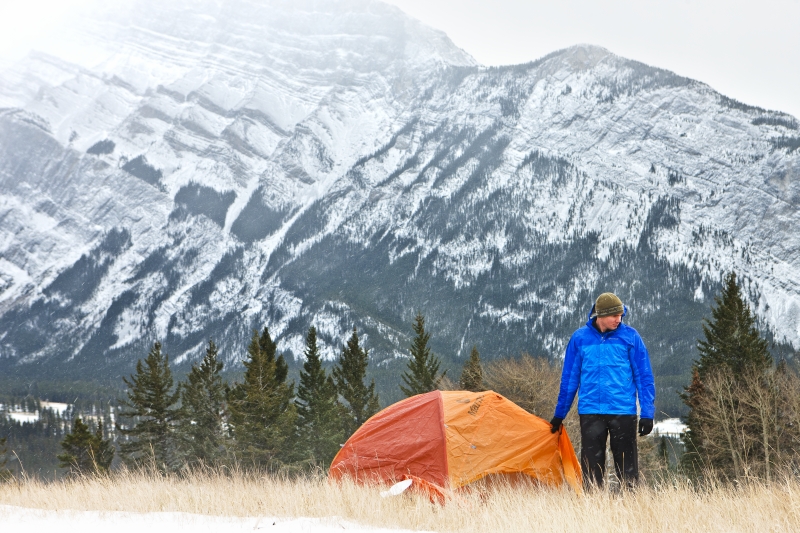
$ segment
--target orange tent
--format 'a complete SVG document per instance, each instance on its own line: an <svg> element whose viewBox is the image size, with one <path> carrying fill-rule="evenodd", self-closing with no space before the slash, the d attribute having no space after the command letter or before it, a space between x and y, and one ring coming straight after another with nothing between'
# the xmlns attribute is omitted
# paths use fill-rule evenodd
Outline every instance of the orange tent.
<svg viewBox="0 0 800 533"><path fill-rule="evenodd" d="M394 404L374 415L354 433L335 457L330 468L330 477L337 479L347 476L359 482L376 482L391 483L404 479L411 479L441 494L444 488L456 489L490 475L526 475L555 487L565 482L580 492L581 473L579 464L565 429L552 435L549 422L527 412L503 396L492 391L475 393L463 391L435 391L412 397Z"/></svg>

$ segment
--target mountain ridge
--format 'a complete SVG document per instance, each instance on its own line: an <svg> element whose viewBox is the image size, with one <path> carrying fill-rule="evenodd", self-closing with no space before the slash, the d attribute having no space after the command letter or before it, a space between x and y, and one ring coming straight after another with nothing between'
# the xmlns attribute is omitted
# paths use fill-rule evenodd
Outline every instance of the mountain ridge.
<svg viewBox="0 0 800 533"><path fill-rule="evenodd" d="M121 40L119 56L89 70L40 57L0 82L0 105L17 105L0 113L0 366L25 374L78 373L77 368L97 368L110 375L125 374L153 340L160 339L181 366L199 357L209 336L228 348L227 363L239 362L252 329L269 325L283 352L300 358L304 331L314 323L326 358L335 358L346 334L357 324L374 358L378 379L388 388L400 372L414 311L423 310L434 334L434 349L453 366L477 343L489 359L526 351L557 357L572 330L584 322L593 293L613 288L631 305L630 323L645 333L663 389L674 390L686 376L702 320L724 271L739 271L753 307L777 339L797 343L800 336L800 283L796 237L799 170L794 117L731 101L701 82L616 56L604 48L581 44L521 65L483 68L435 32L427 34L393 8L367 2L317 2L328 26L339 22L328 14L345 4L384 15L373 27L396 39L374 57L403 49L402 59L375 62L370 38L347 40L328 69L298 52L298 62L278 61L236 70L218 66L227 52L214 49L174 72L152 57L186 58L192 51L163 49L171 39ZM276 36L315 51L330 41ZM284 20L295 15L285 2L272 2ZM152 64L152 74L137 78L144 65ZM381 65L377 71L341 67ZM215 18L224 27L242 24ZM424 39L407 44L421 30Z"/></svg>

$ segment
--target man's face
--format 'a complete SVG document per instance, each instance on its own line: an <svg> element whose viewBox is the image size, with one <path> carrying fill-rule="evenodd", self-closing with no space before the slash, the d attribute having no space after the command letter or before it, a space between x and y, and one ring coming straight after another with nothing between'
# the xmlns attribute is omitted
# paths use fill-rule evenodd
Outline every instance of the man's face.
<svg viewBox="0 0 800 533"><path fill-rule="evenodd" d="M620 323L622 318L622 313L614 315L610 315L596 318L596 324L600 332L605 332L617 329Z"/></svg>

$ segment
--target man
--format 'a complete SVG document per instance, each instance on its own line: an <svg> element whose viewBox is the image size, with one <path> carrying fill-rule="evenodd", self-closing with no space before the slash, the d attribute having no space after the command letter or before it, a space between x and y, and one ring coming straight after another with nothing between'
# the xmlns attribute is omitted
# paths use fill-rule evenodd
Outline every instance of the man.
<svg viewBox="0 0 800 533"><path fill-rule="evenodd" d="M631 488L638 480L638 462L636 436L637 416L637 395L641 409L638 430L640 436L648 435L653 427L655 388L648 352L638 332L633 328L621 322L628 310L614 293L603 293L598 297L589 314L589 321L573 334L566 349L558 401L551 424L553 433L559 430L572 405L576 392L580 389L578 407L581 429L581 461L585 483L589 486L602 486L605 473L606 443L608 434L616 472L619 480Z"/></svg>

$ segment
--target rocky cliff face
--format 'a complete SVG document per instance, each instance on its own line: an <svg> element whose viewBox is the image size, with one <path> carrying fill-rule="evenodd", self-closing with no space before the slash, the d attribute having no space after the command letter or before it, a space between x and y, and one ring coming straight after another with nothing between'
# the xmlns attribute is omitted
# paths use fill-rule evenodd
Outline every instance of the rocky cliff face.
<svg viewBox="0 0 800 533"><path fill-rule="evenodd" d="M394 384L416 309L427 314L436 352L457 365L475 343L486 358L530 352L557 355L600 291L615 290L631 307L629 322L644 333L663 392L679 384L688 370L702 318L724 272L737 270L761 319L781 339L800 343L800 255L795 228L800 227L800 133L794 117L744 105L720 95L706 85L587 46L573 47L525 65L485 69L441 34L376 1L253 2L131 3L122 14L98 14L73 34L63 58L38 53L0 77L0 366L20 374L113 377L126 373L154 339L160 339L179 364L196 360L211 335L230 362L240 361L252 328L268 324L283 350L299 358L305 329L314 323L331 359L354 324L365 334L381 381ZM91 42L94 64L69 62L68 52Z"/></svg>

